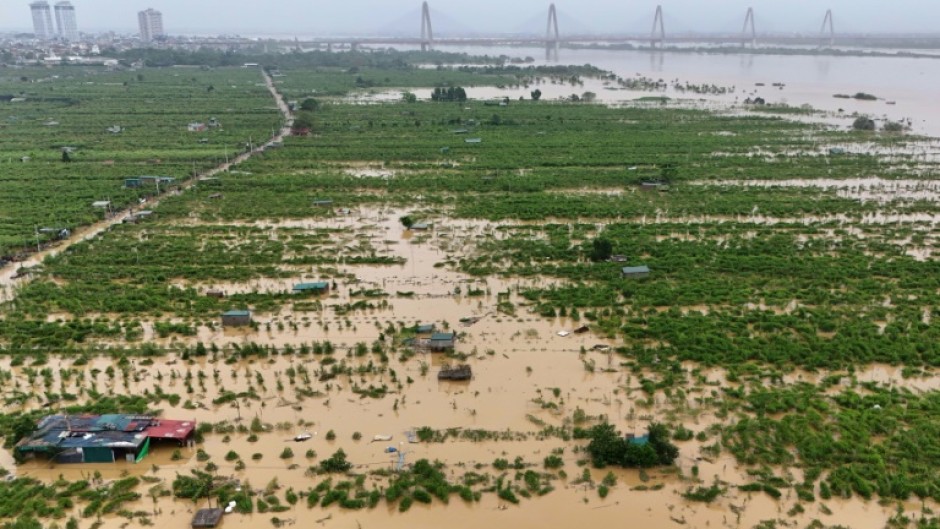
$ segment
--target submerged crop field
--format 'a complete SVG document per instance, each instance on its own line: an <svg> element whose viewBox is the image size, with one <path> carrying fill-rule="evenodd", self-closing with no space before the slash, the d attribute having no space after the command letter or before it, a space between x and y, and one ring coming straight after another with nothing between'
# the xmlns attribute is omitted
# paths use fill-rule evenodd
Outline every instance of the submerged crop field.
<svg viewBox="0 0 940 529"><path fill-rule="evenodd" d="M571 87L616 76L587 67L429 67L363 60L354 52L338 62L305 67L292 58L269 71L283 100L296 102L295 135L228 169L160 200L148 217L70 244L9 287L12 295L0 308L0 380L4 388L0 430L7 448L0 457L6 497L35 499L0 504L0 519L96 528L134 523L179 527L207 500L234 505L224 525L251 527L317 522L326 527L363 527L618 524L628 517L645 527L938 527L940 414L936 229L939 218L931 140L898 133L846 131L824 123L738 108L717 112L692 100L637 99L608 106L587 96L557 100L475 98L474 90L497 85ZM281 125L273 100L257 70L144 68L137 74L82 74L54 91L115 109L102 123L132 119L115 101L128 90L187 93L158 116L164 134L107 137L79 149L72 163L60 161L62 137L27 136L3 150L38 153L6 174L12 188L32 181L64 217L70 200L31 168L99 166L81 157L114 159L108 173L86 178L96 193L121 184L128 170L158 156L180 179L216 164L218 155L177 126L191 115L221 117L230 143ZM15 462L12 447L55 409L70 413L154 413L197 422L195 446L155 446L141 463L61 464L38 458ZM250 320L236 327L221 314L232 311ZM232 91L218 102L204 85ZM128 80L128 86L99 83L102 77ZM436 88L436 101L414 95ZM137 190L110 199L134 201Z"/></svg>

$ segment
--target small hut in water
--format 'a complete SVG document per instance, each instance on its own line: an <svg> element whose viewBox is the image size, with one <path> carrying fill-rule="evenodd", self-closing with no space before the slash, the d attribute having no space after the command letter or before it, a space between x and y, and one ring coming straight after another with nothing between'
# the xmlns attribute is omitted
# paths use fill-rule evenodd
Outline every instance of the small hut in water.
<svg viewBox="0 0 940 529"><path fill-rule="evenodd" d="M438 374L438 380L453 380L457 381L468 380L472 379L472 371L470 365L461 365L457 366L444 366Z"/></svg>
<svg viewBox="0 0 940 529"><path fill-rule="evenodd" d="M192 519L191 526L194 529L209 528L214 528L220 523L222 516L222 508L205 508L197 511Z"/></svg>
<svg viewBox="0 0 940 529"><path fill-rule="evenodd" d="M251 312L247 310L230 310L222 314L222 322L224 327L230 327L247 326L251 324Z"/></svg>
<svg viewBox="0 0 940 529"><path fill-rule="evenodd" d="M433 333L429 341L429 346L432 351L439 351L454 350L456 338L456 333Z"/></svg>

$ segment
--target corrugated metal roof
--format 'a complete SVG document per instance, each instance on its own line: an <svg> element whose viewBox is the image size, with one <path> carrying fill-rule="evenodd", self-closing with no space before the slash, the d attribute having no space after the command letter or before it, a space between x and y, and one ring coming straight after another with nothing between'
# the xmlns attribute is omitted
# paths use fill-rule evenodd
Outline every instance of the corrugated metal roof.
<svg viewBox="0 0 940 529"><path fill-rule="evenodd" d="M57 451L80 448L138 448L150 437L181 439L187 438L194 431L195 423L191 421L160 420L148 415L118 414L106 414L104 415L55 415L44 417L38 424L35 433L17 443L17 450L22 452L39 451Z"/></svg>
<svg viewBox="0 0 940 529"><path fill-rule="evenodd" d="M328 282L318 282L300 283L293 286L292 290L296 291L317 290L324 290L330 287Z"/></svg>
<svg viewBox="0 0 940 529"><path fill-rule="evenodd" d="M643 266L623 267L621 272L625 275L645 273L650 273L650 269L645 265L641 265Z"/></svg>
<svg viewBox="0 0 940 529"><path fill-rule="evenodd" d="M456 337L454 333L435 333L431 336L430 340L435 341L447 341L452 340Z"/></svg>
<svg viewBox="0 0 940 529"><path fill-rule="evenodd" d="M243 316L250 316L250 311L246 310L230 310L223 313L223 316L230 316L234 317Z"/></svg>

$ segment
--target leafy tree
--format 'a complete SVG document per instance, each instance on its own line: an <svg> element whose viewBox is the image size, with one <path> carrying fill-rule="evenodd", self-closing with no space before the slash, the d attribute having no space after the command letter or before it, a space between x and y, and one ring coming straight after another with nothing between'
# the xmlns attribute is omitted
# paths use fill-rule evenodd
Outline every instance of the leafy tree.
<svg viewBox="0 0 940 529"><path fill-rule="evenodd" d="M413 218L410 216L405 215L407 216L403 216L399 219L402 225L407 229L411 229L415 222Z"/></svg>
<svg viewBox="0 0 940 529"><path fill-rule="evenodd" d="M327 473L343 473L348 471L353 465L347 461L345 453L341 448L330 457L320 462L320 470Z"/></svg>
<svg viewBox="0 0 940 529"><path fill-rule="evenodd" d="M313 112L319 110L320 106L319 101L313 98L307 98L300 104L300 110L308 112Z"/></svg>
<svg viewBox="0 0 940 529"><path fill-rule="evenodd" d="M414 93L408 92L407 91L402 93L402 101L406 103L416 103L417 101L417 97Z"/></svg>
<svg viewBox="0 0 940 529"><path fill-rule="evenodd" d="M903 132L905 129L904 125L900 122L886 121L883 126L883 130L887 132Z"/></svg>
<svg viewBox="0 0 940 529"><path fill-rule="evenodd" d="M612 425L606 423L595 426L586 432L587 437L591 439L586 448L592 459L592 463L597 467L601 468L608 465L618 465L630 468L647 468L659 465L670 465L678 456L678 448L669 442L669 430L663 425L655 423L650 425L648 432L648 442L643 444L636 444L623 438Z"/></svg>
<svg viewBox="0 0 940 529"><path fill-rule="evenodd" d="M312 129L314 124L313 118L311 114L306 112L302 112L297 115L294 121L293 126L294 129Z"/></svg>
<svg viewBox="0 0 940 529"><path fill-rule="evenodd" d="M538 89L536 89L531 92L530 93L531 98L533 101L537 101L541 98L542 94L542 92Z"/></svg>
<svg viewBox="0 0 940 529"><path fill-rule="evenodd" d="M461 87L450 87L446 88L442 87L436 87L432 93L432 101L439 101L444 102L449 101L462 102L467 100L467 95L465 89Z"/></svg>
<svg viewBox="0 0 940 529"><path fill-rule="evenodd" d="M590 255L590 259L595 262L606 261L611 257L613 249L612 242L606 238L598 237L593 240L591 253Z"/></svg>
<svg viewBox="0 0 940 529"><path fill-rule="evenodd" d="M853 129L857 130L870 131L875 130L875 122L867 116L858 116L853 123Z"/></svg>
<svg viewBox="0 0 940 529"><path fill-rule="evenodd" d="M5 441L8 446L12 446L20 440L30 435L35 431L37 424L35 417L25 414L14 419L10 428L11 435L8 435Z"/></svg>

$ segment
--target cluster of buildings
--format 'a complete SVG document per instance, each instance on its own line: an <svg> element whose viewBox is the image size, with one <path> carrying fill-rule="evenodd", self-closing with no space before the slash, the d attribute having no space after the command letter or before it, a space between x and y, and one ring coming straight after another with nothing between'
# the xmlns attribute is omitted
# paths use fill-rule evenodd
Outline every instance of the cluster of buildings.
<svg viewBox="0 0 940 529"><path fill-rule="evenodd" d="M57 463L84 463L125 461L138 462L148 454L153 444L169 442L173 446L191 445L194 441L196 421L162 419L149 415L117 414L101 415L50 415L42 419L31 434L17 443L15 450L19 456L41 455Z"/></svg>
<svg viewBox="0 0 940 529"><path fill-rule="evenodd" d="M79 36L75 8L70 1L65 0L56 2L52 7L47 0L37 0L29 4L32 16L34 32L37 39L46 41L58 39L70 42L75 42L79 40ZM141 41L150 42L157 38L165 35L162 15L160 11L149 8L138 13L138 25ZM54 14L55 24L53 24L53 10Z"/></svg>

